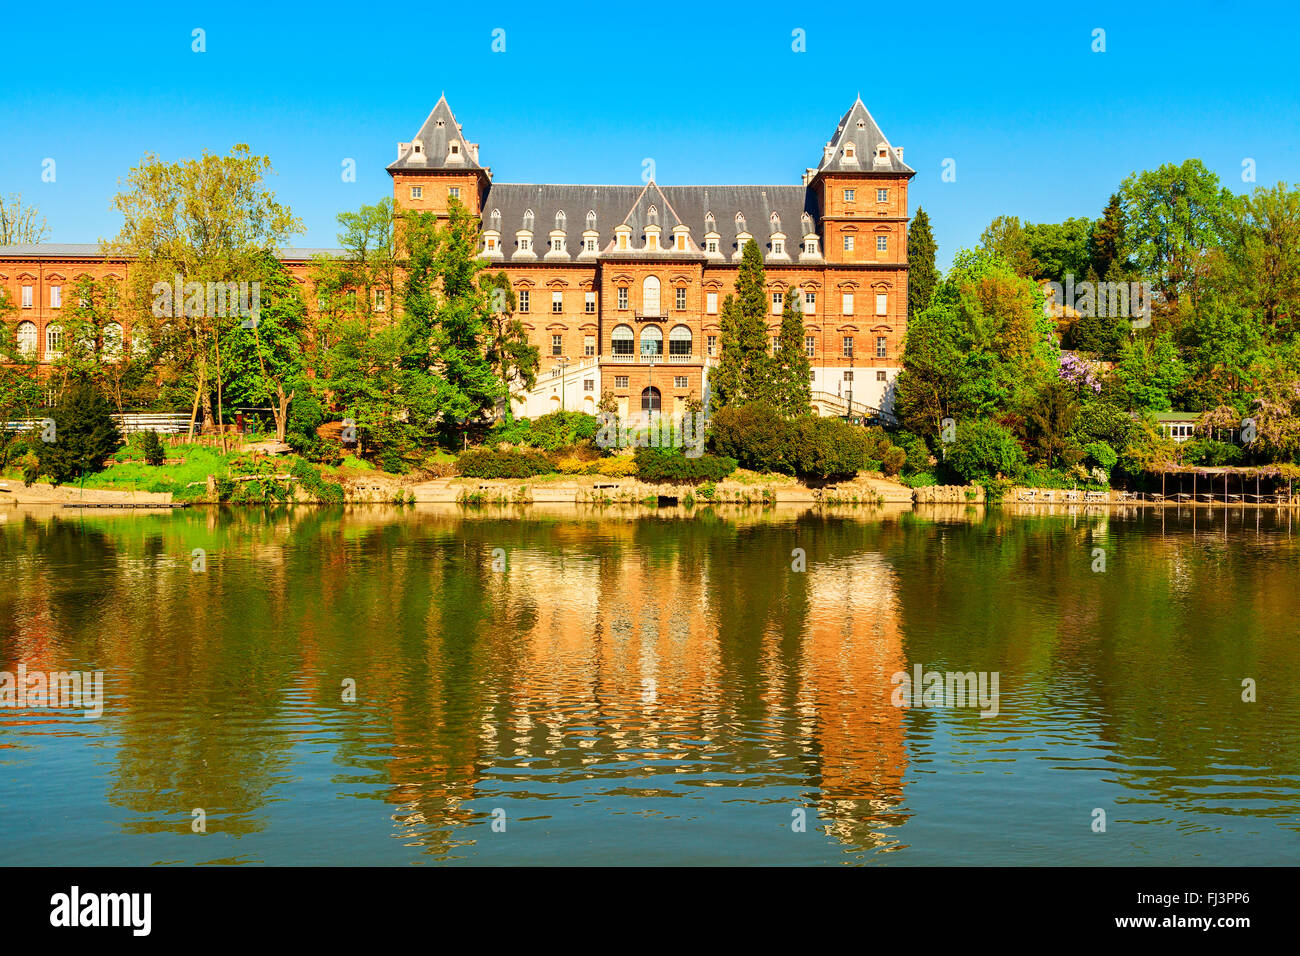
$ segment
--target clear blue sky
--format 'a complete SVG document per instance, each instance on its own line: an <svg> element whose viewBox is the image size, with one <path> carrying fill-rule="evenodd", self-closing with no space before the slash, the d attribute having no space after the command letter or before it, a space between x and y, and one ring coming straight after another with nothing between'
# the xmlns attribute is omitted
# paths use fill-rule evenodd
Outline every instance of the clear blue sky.
<svg viewBox="0 0 1300 956"><path fill-rule="evenodd" d="M1129 172L1198 156L1233 189L1242 191L1242 159L1255 159L1259 184L1300 180L1300 9L1296 5L1226 2L1150 5L1131 1L1079 9L1039 2L997 11L992 4L852 4L744 4L348 4L315 3L290 10L273 3L12 5L5 19L6 66L0 82L0 193L19 191L48 217L52 241L85 242L115 234L119 223L108 205L121 177L148 151L174 159L245 142L273 160L276 190L309 229L296 245L334 245L336 213L391 193L385 165L396 157L396 142L412 137L442 91L498 181L639 183L643 158L653 157L661 183L797 183L858 93L914 169L910 205L930 211L944 265L998 213L1038 222L1098 215L1109 194ZM207 53L191 53L193 28L205 29ZM357 182L341 182L343 159L356 159ZM41 182L42 160L56 160L56 182ZM492 30L505 29L506 52L492 53ZM1105 29L1106 53L1092 52L1094 28ZM956 182L940 180L946 158L956 160ZM806 31L806 53L791 50L795 29Z"/></svg>

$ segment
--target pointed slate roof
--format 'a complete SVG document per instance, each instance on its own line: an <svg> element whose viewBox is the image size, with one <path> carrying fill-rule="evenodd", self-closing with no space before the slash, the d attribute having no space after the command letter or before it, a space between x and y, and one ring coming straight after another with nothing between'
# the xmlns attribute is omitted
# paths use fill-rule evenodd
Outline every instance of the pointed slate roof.
<svg viewBox="0 0 1300 956"><path fill-rule="evenodd" d="M387 170L426 169L483 169L475 157L475 152L464 136L443 94L424 122L412 143L405 145L398 160L388 166ZM459 143L459 161L451 160L449 146L454 142ZM416 141L421 145L421 152L417 154L414 148Z"/></svg>
<svg viewBox="0 0 1300 956"><path fill-rule="evenodd" d="M841 120L822 160L818 171L850 172L855 171L914 174L914 170L902 161L859 97ZM886 144L888 163L878 163L874 161L877 147ZM846 159L846 148L849 144L853 145L854 159Z"/></svg>

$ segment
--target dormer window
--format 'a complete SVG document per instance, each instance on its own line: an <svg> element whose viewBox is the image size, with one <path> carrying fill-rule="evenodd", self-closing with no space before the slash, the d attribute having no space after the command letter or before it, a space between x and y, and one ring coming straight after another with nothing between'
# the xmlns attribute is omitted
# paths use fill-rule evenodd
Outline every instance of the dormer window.
<svg viewBox="0 0 1300 956"><path fill-rule="evenodd" d="M675 234L675 251L682 252L687 251L686 240L686 235L682 231Z"/></svg>
<svg viewBox="0 0 1300 956"><path fill-rule="evenodd" d="M534 225L534 215L533 210L529 209L525 211L523 218L523 229L532 232Z"/></svg>
<svg viewBox="0 0 1300 956"><path fill-rule="evenodd" d="M856 155L855 146L852 142L845 146L843 154L845 161L852 162L856 162Z"/></svg>
<svg viewBox="0 0 1300 956"><path fill-rule="evenodd" d="M718 244L719 246L719 240L713 237L706 239L706 252L712 254L717 254L719 251Z"/></svg>
<svg viewBox="0 0 1300 956"><path fill-rule="evenodd" d="M772 240L772 251L773 255L784 255L784 240Z"/></svg>
<svg viewBox="0 0 1300 956"><path fill-rule="evenodd" d="M716 232L716 223L714 214L711 211L706 213L705 220L705 227L706 233Z"/></svg>
<svg viewBox="0 0 1300 956"><path fill-rule="evenodd" d="M649 206L647 213L647 223L651 225L658 225L658 216L657 207L653 204Z"/></svg>
<svg viewBox="0 0 1300 956"><path fill-rule="evenodd" d="M815 236L807 236L804 238L803 249L804 253L809 256L819 256L818 243L818 238Z"/></svg>
<svg viewBox="0 0 1300 956"><path fill-rule="evenodd" d="M590 209L586 215L586 229L589 231L595 231L597 227L596 213Z"/></svg>
<svg viewBox="0 0 1300 956"><path fill-rule="evenodd" d="M567 217L563 210L559 210L556 214L554 227L556 231L565 231L567 227Z"/></svg>

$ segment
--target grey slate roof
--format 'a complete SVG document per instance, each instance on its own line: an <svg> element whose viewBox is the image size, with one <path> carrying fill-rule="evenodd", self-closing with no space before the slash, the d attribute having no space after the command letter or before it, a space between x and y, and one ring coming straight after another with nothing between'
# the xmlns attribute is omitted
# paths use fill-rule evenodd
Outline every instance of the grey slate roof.
<svg viewBox="0 0 1300 956"><path fill-rule="evenodd" d="M540 260L547 250L547 235L554 228L558 212L564 211L570 257L574 259L582 232L587 229L588 213L595 213L595 227L600 236L599 249L610 253L616 226L625 223L633 228L632 243L638 250L644 246L645 229L653 206L666 248L655 256L699 258L702 239L709 231L705 217L712 212L724 257L736 252L737 214L743 215L745 227L766 255L773 211L779 216L780 230L787 236L787 249L793 256L805 231L802 216L807 211L815 232L819 223L815 193L803 185L708 186L660 186L652 182L644 186L492 183L482 209L484 228L500 230L507 260L515 250L515 232L523 228L526 211L533 212L534 247ZM693 250L689 253L669 253L673 227L683 223L690 228Z"/></svg>
<svg viewBox="0 0 1300 956"><path fill-rule="evenodd" d="M845 172L850 171L886 172L909 174L916 172L902 161L859 97L840 122L819 166L819 171ZM886 144L888 162L880 164L874 162L877 146ZM846 145L853 144L856 162L846 159Z"/></svg>
<svg viewBox="0 0 1300 956"><path fill-rule="evenodd" d="M398 160L388 166L387 170L452 169L462 169L473 170L482 169L475 155L477 149L465 139L444 95L439 100L412 141L401 152ZM460 160L452 162L449 147L453 143L458 143ZM421 147L420 153L416 153L413 145L418 142Z"/></svg>

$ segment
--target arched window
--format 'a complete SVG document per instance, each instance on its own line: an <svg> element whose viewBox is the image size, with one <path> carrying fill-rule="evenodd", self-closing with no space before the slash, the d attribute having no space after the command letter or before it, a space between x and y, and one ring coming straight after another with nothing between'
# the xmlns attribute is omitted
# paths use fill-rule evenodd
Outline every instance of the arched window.
<svg viewBox="0 0 1300 956"><path fill-rule="evenodd" d="M712 232L716 231L716 222L714 214L710 211L706 213L705 222L705 232Z"/></svg>
<svg viewBox="0 0 1300 956"><path fill-rule="evenodd" d="M669 335L669 355L691 356L692 352L692 335L690 329L684 325L677 325L672 328Z"/></svg>
<svg viewBox="0 0 1300 956"><path fill-rule="evenodd" d="M38 340L38 333L37 326L32 321L22 321L17 328L17 346L20 354L27 357L34 356L37 350Z"/></svg>
<svg viewBox="0 0 1300 956"><path fill-rule="evenodd" d="M119 323L111 322L104 327L102 337L104 355L111 358L121 357L123 344L123 328Z"/></svg>
<svg viewBox="0 0 1300 956"><path fill-rule="evenodd" d="M58 324L47 325L45 349L47 358L54 358L62 355L63 347L63 330Z"/></svg>
<svg viewBox="0 0 1300 956"><path fill-rule="evenodd" d="M561 210L556 213L555 222L555 231L566 231L567 217L563 210Z"/></svg>
<svg viewBox="0 0 1300 956"><path fill-rule="evenodd" d="M490 212L489 223L489 228L494 231L501 232L501 214L499 208L495 208Z"/></svg>
<svg viewBox="0 0 1300 956"><path fill-rule="evenodd" d="M612 330L611 339L612 352L616 356L633 356L635 337L631 327L626 325L618 325Z"/></svg>
<svg viewBox="0 0 1300 956"><path fill-rule="evenodd" d="M654 276L647 276L643 283L642 312L647 315L660 315L660 280Z"/></svg>
<svg viewBox="0 0 1300 956"><path fill-rule="evenodd" d="M657 207L653 204L649 206L647 213L647 224L654 225L658 225L658 214Z"/></svg>
<svg viewBox="0 0 1300 956"><path fill-rule="evenodd" d="M641 410L644 412L657 412L661 411L661 395L659 389L652 386L644 389L641 394Z"/></svg>
<svg viewBox="0 0 1300 956"><path fill-rule="evenodd" d="M589 210L586 216L586 229L590 231L596 230L596 215L593 210Z"/></svg>
<svg viewBox="0 0 1300 956"><path fill-rule="evenodd" d="M661 356L663 352L663 333L659 327L651 325L643 328L640 341L640 355L645 356Z"/></svg>
<svg viewBox="0 0 1300 956"><path fill-rule="evenodd" d="M525 211L523 218L523 230L532 231L534 226L534 215L533 210L529 209Z"/></svg>
<svg viewBox="0 0 1300 956"><path fill-rule="evenodd" d="M745 233L745 218L742 212L737 212L735 218L736 229L738 233Z"/></svg>
<svg viewBox="0 0 1300 956"><path fill-rule="evenodd" d="M780 215L775 211L770 214L770 227L772 232L776 233L781 231Z"/></svg>

